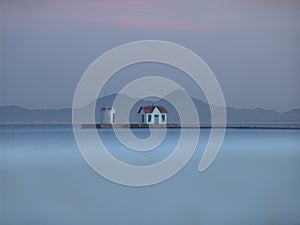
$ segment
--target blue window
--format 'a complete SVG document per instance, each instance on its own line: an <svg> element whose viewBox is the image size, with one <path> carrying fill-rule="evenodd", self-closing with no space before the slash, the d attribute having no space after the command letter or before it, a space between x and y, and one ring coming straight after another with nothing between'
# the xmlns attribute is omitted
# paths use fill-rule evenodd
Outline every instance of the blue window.
<svg viewBox="0 0 300 225"><path fill-rule="evenodd" d="M162 122L165 122L166 119L165 114L162 114L161 117Z"/></svg>
<svg viewBox="0 0 300 225"><path fill-rule="evenodd" d="M142 117L142 123L146 122L144 121L145 119L143 114Z"/></svg>
<svg viewBox="0 0 300 225"><path fill-rule="evenodd" d="M148 122L151 122L152 118L152 115L148 115Z"/></svg>

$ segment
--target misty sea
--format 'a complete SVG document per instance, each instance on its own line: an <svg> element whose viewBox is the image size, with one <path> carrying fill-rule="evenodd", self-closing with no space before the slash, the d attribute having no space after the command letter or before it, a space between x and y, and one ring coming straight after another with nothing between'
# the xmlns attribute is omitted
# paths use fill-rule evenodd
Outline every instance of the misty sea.
<svg viewBox="0 0 300 225"><path fill-rule="evenodd" d="M190 161L176 175L161 183L143 187L133 187L116 184L97 174L84 160L76 144L71 126L25 125L2 125L0 131L0 225L100 225L230 225L234 224L249 225L300 225L300 130L278 129L227 129L225 137L220 153L210 167L204 172L198 172L198 165L208 140L210 129L201 129L199 143ZM180 129L170 129L162 145L153 151L146 154L138 153L127 149L117 142L111 128L98 131L105 144L109 146L113 155L123 161L138 165L147 164L162 160L171 153L178 140ZM146 137L150 132L145 129L134 130L135 136Z"/></svg>

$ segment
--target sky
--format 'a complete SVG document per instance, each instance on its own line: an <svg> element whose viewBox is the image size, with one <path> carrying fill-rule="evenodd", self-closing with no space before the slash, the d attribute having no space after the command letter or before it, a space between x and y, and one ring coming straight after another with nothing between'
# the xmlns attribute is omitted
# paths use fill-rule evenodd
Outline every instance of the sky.
<svg viewBox="0 0 300 225"><path fill-rule="evenodd" d="M200 56L208 65L214 73L222 88L227 106L239 108L263 108L283 112L300 107L300 0L189 0L183 1L173 0L11 0L0 0L0 105L16 105L33 109L62 108L71 107L76 87L85 70L96 58L118 45L140 40L163 40L177 43L190 49ZM108 94L115 92L125 80L126 72L109 85ZM182 81L193 96L205 100L188 80ZM159 73L158 69L153 69L153 73Z"/></svg>

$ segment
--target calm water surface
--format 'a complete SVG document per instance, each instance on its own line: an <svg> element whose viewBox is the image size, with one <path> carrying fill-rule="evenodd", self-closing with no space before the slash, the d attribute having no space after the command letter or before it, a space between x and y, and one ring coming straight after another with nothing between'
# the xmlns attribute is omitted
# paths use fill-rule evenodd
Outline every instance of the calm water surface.
<svg viewBox="0 0 300 225"><path fill-rule="evenodd" d="M197 148L191 160L180 172L165 182L146 187L129 187L116 184L109 181L96 174L84 161L76 145L72 131L70 127L13 127L0 129L0 225L80 225L84 224L123 225L169 225L216 225L220 224L271 225L300 225L300 130L251 130L231 129L227 130L224 142L220 153L209 169L202 173L198 172L197 167L209 135L209 129L201 130L200 140ZM178 139L181 130L170 130L165 141L162 146L146 155L137 153L124 148L116 140L111 130L99 131L106 145L109 145L113 155L132 164L143 165L161 160L170 154ZM144 138L148 135L147 130L138 130L136 135Z"/></svg>

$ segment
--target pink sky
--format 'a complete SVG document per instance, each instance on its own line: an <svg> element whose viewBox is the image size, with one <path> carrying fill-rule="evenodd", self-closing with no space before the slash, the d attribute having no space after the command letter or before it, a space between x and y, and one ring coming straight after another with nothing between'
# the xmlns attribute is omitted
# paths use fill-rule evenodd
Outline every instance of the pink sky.
<svg viewBox="0 0 300 225"><path fill-rule="evenodd" d="M151 0L153 1L140 0L134 0L124 1L120 0L112 1L88 1L76 0L72 1L68 0L58 1L59 0L47 1L16 1L13 0L2 4L2 8L5 16L7 26L16 26L23 23L36 28L41 21L44 28L55 26L72 25L88 27L91 26L102 27L130 28L135 29L166 30L211 30L216 29L221 25L219 20L220 16L215 13L210 13L202 12L182 2L169 0L165 1ZM55 22L59 20L59 23Z"/></svg>
<svg viewBox="0 0 300 225"><path fill-rule="evenodd" d="M295 107L299 107L299 78L300 0L294 0L128 0L0 0L0 30L2 43L1 47L0 62L4 62L6 81L0 83L0 91L5 90L8 104L26 105L24 101L34 105L36 94L30 95L30 91L37 90L32 88L32 80L48 80L47 87L37 83L36 87L43 87L37 95L47 98L53 94L53 88L49 85L52 81L58 97L49 99L50 102L55 100L59 106L68 106L72 99L74 90L72 85L80 75L93 59L111 48L123 43L145 39L157 39L175 42L190 48L206 60L218 76L232 107L256 107L275 108L283 111ZM73 79L71 84L67 83L60 89L55 84L69 79ZM68 97L62 98L66 93L68 89ZM0 92L0 106L2 101ZM18 92L13 91L18 88Z"/></svg>

